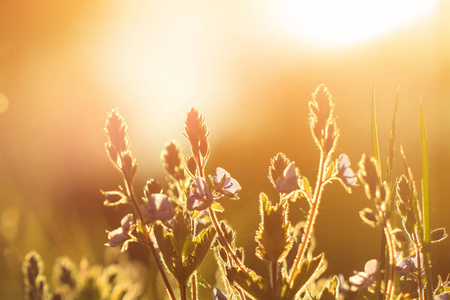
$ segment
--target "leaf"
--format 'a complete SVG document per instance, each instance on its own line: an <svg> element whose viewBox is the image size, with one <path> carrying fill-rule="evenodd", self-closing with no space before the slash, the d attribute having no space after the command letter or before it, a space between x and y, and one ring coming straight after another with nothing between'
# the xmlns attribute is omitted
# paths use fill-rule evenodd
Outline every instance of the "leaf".
<svg viewBox="0 0 450 300"><path fill-rule="evenodd" d="M379 172L381 172L380 155L379 146L379 142L377 129L376 112L376 82L380 71L388 59L389 58L389 54L388 54L383 61L377 70L375 76L373 85L372 96L371 122L372 134L372 139L373 155L377 163L377 167Z"/></svg>
<svg viewBox="0 0 450 300"><path fill-rule="evenodd" d="M177 207L174 219L173 230L173 242L176 250L179 254L183 256L190 252L193 246L192 242L191 223L191 219L188 213L184 211L181 207Z"/></svg>
<svg viewBox="0 0 450 300"><path fill-rule="evenodd" d="M307 178L308 177L302 176L301 180L302 182L302 189L307 196L309 202L311 198L312 200L312 190L309 182Z"/></svg>
<svg viewBox="0 0 450 300"><path fill-rule="evenodd" d="M224 210L223 206L219 203L214 201L211 205L211 208L216 211L221 212L225 211Z"/></svg>
<svg viewBox="0 0 450 300"><path fill-rule="evenodd" d="M290 223L287 219L287 207L288 203L284 201L275 205L276 206L271 205L270 201L264 193L260 193L260 208L261 222L256 237L258 245L256 249L256 254L260 259L275 262L285 257L293 245L293 240L290 231Z"/></svg>
<svg viewBox="0 0 450 300"><path fill-rule="evenodd" d="M262 300L272 300L274 299L268 289L269 283L265 281L253 271L248 268L246 273L237 268L232 266L233 267L226 267L226 276L230 284L237 288L242 288L247 294L255 299Z"/></svg>
<svg viewBox="0 0 450 300"><path fill-rule="evenodd" d="M187 235L186 229L190 229L190 225L184 230L180 226L190 220L189 215L179 208L176 215L174 224L173 233L167 231L159 222L155 224L154 233L156 238L165 263L170 272L172 273L180 285L185 285L193 273L198 267L203 260L213 241L216 233L215 229L212 225L201 231L194 239L190 231Z"/></svg>
<svg viewBox="0 0 450 300"><path fill-rule="evenodd" d="M423 228L424 236L423 234L424 249L425 261L424 259L425 267L425 275L427 280L426 291L426 296L431 299L432 293L432 286L430 264L431 259L429 245L431 241L430 210L431 206L430 199L430 171L429 156L427 142L425 123L423 109L423 104L421 99L420 102L420 129L421 135L422 169L422 202Z"/></svg>
<svg viewBox="0 0 450 300"><path fill-rule="evenodd" d="M117 206L123 204L127 204L128 200L128 199L124 193L121 192L123 191L105 191L101 190L101 192L103 195L105 199L103 203L106 206Z"/></svg>
<svg viewBox="0 0 450 300"><path fill-rule="evenodd" d="M437 228L439 229L434 229L431 233L431 243L437 243L442 241L448 237L448 235L445 228Z"/></svg>
<svg viewBox="0 0 450 300"><path fill-rule="evenodd" d="M179 254L178 254L174 245L174 238L172 233L167 232L161 224L158 222L154 224L154 234L158 243L158 246L162 255L164 262L169 270L175 277L178 272L178 268L177 267L181 264L181 260Z"/></svg>
<svg viewBox="0 0 450 300"><path fill-rule="evenodd" d="M188 264L186 265L187 273L189 273L189 278L196 269L197 269L203 260L211 246L216 234L216 231L213 225L210 225L209 227L203 230L195 237L194 241L194 248L191 254L189 254L188 260Z"/></svg>
<svg viewBox="0 0 450 300"><path fill-rule="evenodd" d="M236 234L234 230L223 221L220 222L220 227L225 239L229 245L234 245L234 242ZM225 247L227 246L223 245L221 245ZM221 242L220 242L221 244L223 243Z"/></svg>
<svg viewBox="0 0 450 300"><path fill-rule="evenodd" d="M377 223L379 223L375 214L372 209L368 208L366 208L360 211L360 216L363 221L370 226L374 228L379 224Z"/></svg>
<svg viewBox="0 0 450 300"><path fill-rule="evenodd" d="M394 111L392 119L392 123L391 127L390 138L388 156L386 168L386 179L390 185L393 180L393 173L392 173L394 162L394 155L396 136L396 117L398 108L399 96L400 87L397 91L395 103L394 107Z"/></svg>
<svg viewBox="0 0 450 300"><path fill-rule="evenodd" d="M284 171L290 163L290 159L286 157L286 155L280 152L276 156L272 158L270 162L269 173L268 177L274 187L276 187L276 180L281 179L285 176L283 175Z"/></svg>
<svg viewBox="0 0 450 300"><path fill-rule="evenodd" d="M371 118L372 139L372 141L373 155L377 163L377 169L381 171L380 158L379 144L377 128L376 113L375 92L375 82L374 84L373 97L372 101Z"/></svg>
<svg viewBox="0 0 450 300"><path fill-rule="evenodd" d="M297 269L293 270L291 286L283 290L284 294L282 294L283 299L294 299L295 295L314 277L314 273L319 269L323 261L324 254L322 253L316 257L309 259L305 259L301 262L299 267Z"/></svg>

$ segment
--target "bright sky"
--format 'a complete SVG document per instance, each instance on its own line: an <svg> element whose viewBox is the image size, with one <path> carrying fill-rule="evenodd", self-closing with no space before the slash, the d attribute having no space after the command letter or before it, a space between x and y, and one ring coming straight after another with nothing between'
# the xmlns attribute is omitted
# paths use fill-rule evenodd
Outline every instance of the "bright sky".
<svg viewBox="0 0 450 300"><path fill-rule="evenodd" d="M280 30L284 34L294 38L308 39L331 46L344 46L368 40L383 34L397 29L428 14L437 7L439 0L379 0L375 1L345 0L336 1L330 0L286 0L275 2L270 9L273 13L273 22Z"/></svg>
<svg viewBox="0 0 450 300"><path fill-rule="evenodd" d="M295 43L319 44L329 47L346 47L369 40L402 27L431 13L437 6L438 0L382 0L372 1L350 0L286 0L267 3L262 2L216 3L203 2L186 5L182 2L126 2L111 3L109 16L102 30L93 38L97 46L97 55L91 55L93 71L98 74L98 80L103 81L107 90L115 97L127 102L132 100L134 112L146 124L136 124L137 128L157 129L160 137L180 139L172 133L179 132L183 123L172 124L171 120L183 120L190 107L195 106L205 115L231 114L227 110L227 106L214 105L213 101L220 103L236 98L233 94L237 89L230 66L240 63L235 61L238 51L247 51L255 36L272 44L271 39L286 39ZM287 47L287 43L274 47Z"/></svg>

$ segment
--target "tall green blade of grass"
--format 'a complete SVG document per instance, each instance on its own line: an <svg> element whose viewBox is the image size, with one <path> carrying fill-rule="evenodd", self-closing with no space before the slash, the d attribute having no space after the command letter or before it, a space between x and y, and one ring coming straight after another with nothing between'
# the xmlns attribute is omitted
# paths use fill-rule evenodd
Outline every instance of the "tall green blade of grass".
<svg viewBox="0 0 450 300"><path fill-rule="evenodd" d="M430 220L430 170L428 148L427 143L425 123L423 111L423 104L420 98L420 129L421 135L422 169L422 198L423 230L424 234L423 238L424 246L424 254L425 258L424 260L426 280L427 281L426 288L426 299L432 299L432 285L430 263L430 237L431 233Z"/></svg>
<svg viewBox="0 0 450 300"><path fill-rule="evenodd" d="M371 114L371 125L372 139L373 155L376 160L377 164L377 168L380 175L381 175L381 166L380 159L379 142L377 129L376 112L376 82L380 71L389 56L388 54L384 60L377 70L375 76L374 80L373 87ZM380 262L382 266L386 266L386 239L383 230L381 232ZM376 283L377 288L376 289L376 295L375 293L376 298L382 299L382 293L380 293L381 282L382 280L381 276L379 276Z"/></svg>
<svg viewBox="0 0 450 300"><path fill-rule="evenodd" d="M372 102L371 117L371 123L372 139L373 155L377 162L378 171L380 172L381 170L380 156L379 145L376 116L376 110L375 89L375 83L374 81L373 94ZM378 70L377 73L378 75Z"/></svg>
<svg viewBox="0 0 450 300"><path fill-rule="evenodd" d="M386 62L390 55L390 52L384 59L383 61L377 70L375 76L373 84L372 97L371 120L372 142L373 151L373 155L377 162L378 171L380 172L379 174L381 175L381 165L380 158L379 143L377 127L376 114L376 82L380 71Z"/></svg>
<svg viewBox="0 0 450 300"><path fill-rule="evenodd" d="M387 179L389 184L392 184L393 180L393 172L392 172L394 164L395 140L396 142L396 117L398 108L399 96L400 88L398 88L394 107L394 113L393 113L391 129L389 147L387 163L386 170L386 181Z"/></svg>

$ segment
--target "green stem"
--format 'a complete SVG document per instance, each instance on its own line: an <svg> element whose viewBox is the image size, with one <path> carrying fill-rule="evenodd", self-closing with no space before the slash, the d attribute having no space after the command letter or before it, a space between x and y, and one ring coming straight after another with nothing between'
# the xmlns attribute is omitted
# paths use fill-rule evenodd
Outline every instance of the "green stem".
<svg viewBox="0 0 450 300"><path fill-rule="evenodd" d="M166 289L170 296L171 300L176 300L174 293L171 287L163 267L161 263L160 258L157 251L154 246L152 241L150 239L150 232L146 226L142 226L145 231L145 236L149 239L144 242L149 248L154 260L157 267L163 279ZM132 179L124 173L124 180L129 199L133 206L137 214L139 219L141 220L142 224L144 224L144 218L137 202L134 191L132 185Z"/></svg>
<svg viewBox="0 0 450 300"><path fill-rule="evenodd" d="M309 212L306 225L305 231L302 237L301 242L292 268L290 274L288 281L289 285L292 283L294 271L297 269L306 252L306 250L310 240L317 215L321 196L323 188L323 176L325 167L325 163L327 159L322 150L321 151L320 162L317 181L312 202L311 200L312 205Z"/></svg>

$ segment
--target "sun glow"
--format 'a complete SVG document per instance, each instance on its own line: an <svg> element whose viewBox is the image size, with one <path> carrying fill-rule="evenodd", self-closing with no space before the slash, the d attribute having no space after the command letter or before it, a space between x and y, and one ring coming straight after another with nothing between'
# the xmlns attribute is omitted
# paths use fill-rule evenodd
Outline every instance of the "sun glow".
<svg viewBox="0 0 450 300"><path fill-rule="evenodd" d="M340 1L326 0L288 0L281 2L276 2L277 6L271 8L274 23L284 34L294 38L299 38L321 43L327 45L343 46L362 42L399 28L429 13L437 7L439 0L389 0L369 1L347 0Z"/></svg>

